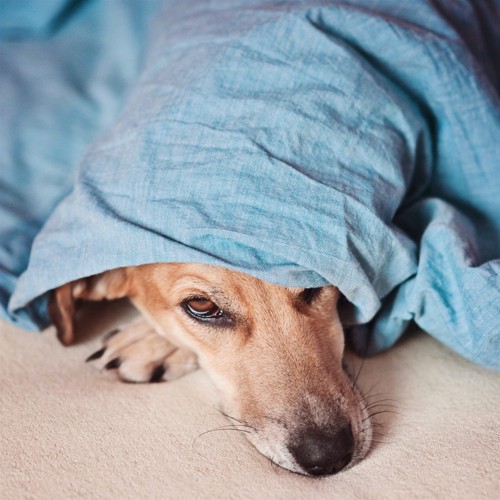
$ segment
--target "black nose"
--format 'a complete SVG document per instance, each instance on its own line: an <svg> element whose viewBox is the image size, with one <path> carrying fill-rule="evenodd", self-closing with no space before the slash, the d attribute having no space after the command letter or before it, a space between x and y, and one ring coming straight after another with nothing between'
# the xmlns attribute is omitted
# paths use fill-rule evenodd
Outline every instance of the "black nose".
<svg viewBox="0 0 500 500"><path fill-rule="evenodd" d="M298 463L308 474L316 476L334 474L338 472L348 465L352 459L354 446L354 440L350 425L348 425L333 433L327 433L316 430L306 430L295 443L289 446L290 451Z"/></svg>

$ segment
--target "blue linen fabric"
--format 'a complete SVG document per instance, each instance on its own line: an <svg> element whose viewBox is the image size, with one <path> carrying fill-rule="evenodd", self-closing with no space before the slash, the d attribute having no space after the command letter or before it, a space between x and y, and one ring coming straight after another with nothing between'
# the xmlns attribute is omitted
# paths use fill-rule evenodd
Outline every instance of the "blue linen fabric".
<svg viewBox="0 0 500 500"><path fill-rule="evenodd" d="M67 0L21 0L0 0L0 39L5 40L12 40L40 38L50 36L71 12L75 6L76 2Z"/></svg>
<svg viewBox="0 0 500 500"><path fill-rule="evenodd" d="M195 262L226 266L282 285L308 287L332 284L339 287L349 303L344 316L356 349L369 355L394 345L411 320L467 359L492 368L500 368L500 172L499 35L500 2L472 2L377 0L329 1L200 0L153 3L90 3L73 14L64 29L40 43L0 44L0 64L9 63L1 78L9 91L0 91L0 106L8 111L0 116L2 205L0 232L0 288L3 317L33 330L47 325L46 292L66 282L117 267L157 262ZM148 40L140 72L137 64L146 35ZM109 18L89 14L100 9L108 10ZM154 24L144 21L154 11ZM123 107L116 112L128 88ZM140 5L151 7L145 14Z"/></svg>

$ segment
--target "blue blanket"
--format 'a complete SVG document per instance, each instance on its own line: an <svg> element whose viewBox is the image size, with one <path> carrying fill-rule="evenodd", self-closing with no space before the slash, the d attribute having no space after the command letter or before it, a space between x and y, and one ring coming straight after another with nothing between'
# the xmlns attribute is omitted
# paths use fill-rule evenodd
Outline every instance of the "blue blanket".
<svg viewBox="0 0 500 500"><path fill-rule="evenodd" d="M227 266L282 285L311 287L334 283L349 301L343 314L351 339L360 351L371 354L394 345L412 319L436 338L473 362L500 369L500 102L500 5L499 1L465 2L399 0L301 1L229 0L76 2L51 0L52 9L39 16L22 15L23 2L3 0L0 27L0 189L0 316L30 330L47 326L47 291L66 282L117 267L156 262L196 262Z"/></svg>

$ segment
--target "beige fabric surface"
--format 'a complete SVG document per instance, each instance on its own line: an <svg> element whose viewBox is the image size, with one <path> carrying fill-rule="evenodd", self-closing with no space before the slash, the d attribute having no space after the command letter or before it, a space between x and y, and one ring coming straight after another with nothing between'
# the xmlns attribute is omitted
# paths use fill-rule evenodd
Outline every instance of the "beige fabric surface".
<svg viewBox="0 0 500 500"><path fill-rule="evenodd" d="M204 373L199 371L173 383L142 385L118 383L111 372L103 373L83 360L100 346L100 335L133 314L125 303L88 307L80 327L86 339L74 347L64 349L56 340L52 328L40 335L26 333L4 323L0 324L0 499L39 498L44 499L94 498L239 499L348 499L435 498L458 499L500 498L500 377L460 359L428 336L415 331L390 352L365 361L359 380L360 386L381 398L393 398L398 412L377 415L385 434L362 463L336 476L320 479L311 479L287 472L273 465L256 451L239 432L203 432L225 424L227 420L216 411L216 393ZM360 360L351 356L351 362L358 367Z"/></svg>

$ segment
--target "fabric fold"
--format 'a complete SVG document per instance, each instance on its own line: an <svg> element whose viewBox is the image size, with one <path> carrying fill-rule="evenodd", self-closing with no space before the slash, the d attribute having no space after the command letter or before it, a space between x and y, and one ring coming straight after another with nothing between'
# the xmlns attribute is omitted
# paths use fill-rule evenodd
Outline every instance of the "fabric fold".
<svg viewBox="0 0 500 500"><path fill-rule="evenodd" d="M199 0L183 4L165 0L148 32L149 42L139 76L129 85L126 102L114 122L109 122L83 155L81 150L71 159L79 165L74 185L47 220L34 241L25 272L7 288L13 294L4 315L42 328L48 319L40 316L47 291L68 281L116 267L156 262L195 262L227 266L282 285L307 287L334 284L350 302L349 322L360 351L377 352L394 344L411 320L467 358L490 367L498 367L500 325L498 271L500 240L500 178L498 174L500 109L492 63L496 49L476 41L479 34L490 40L498 38L498 1L459 6L444 2L376 1L301 1L279 2L250 0L209 2ZM464 23L463 8L473 14L470 24Z"/></svg>

